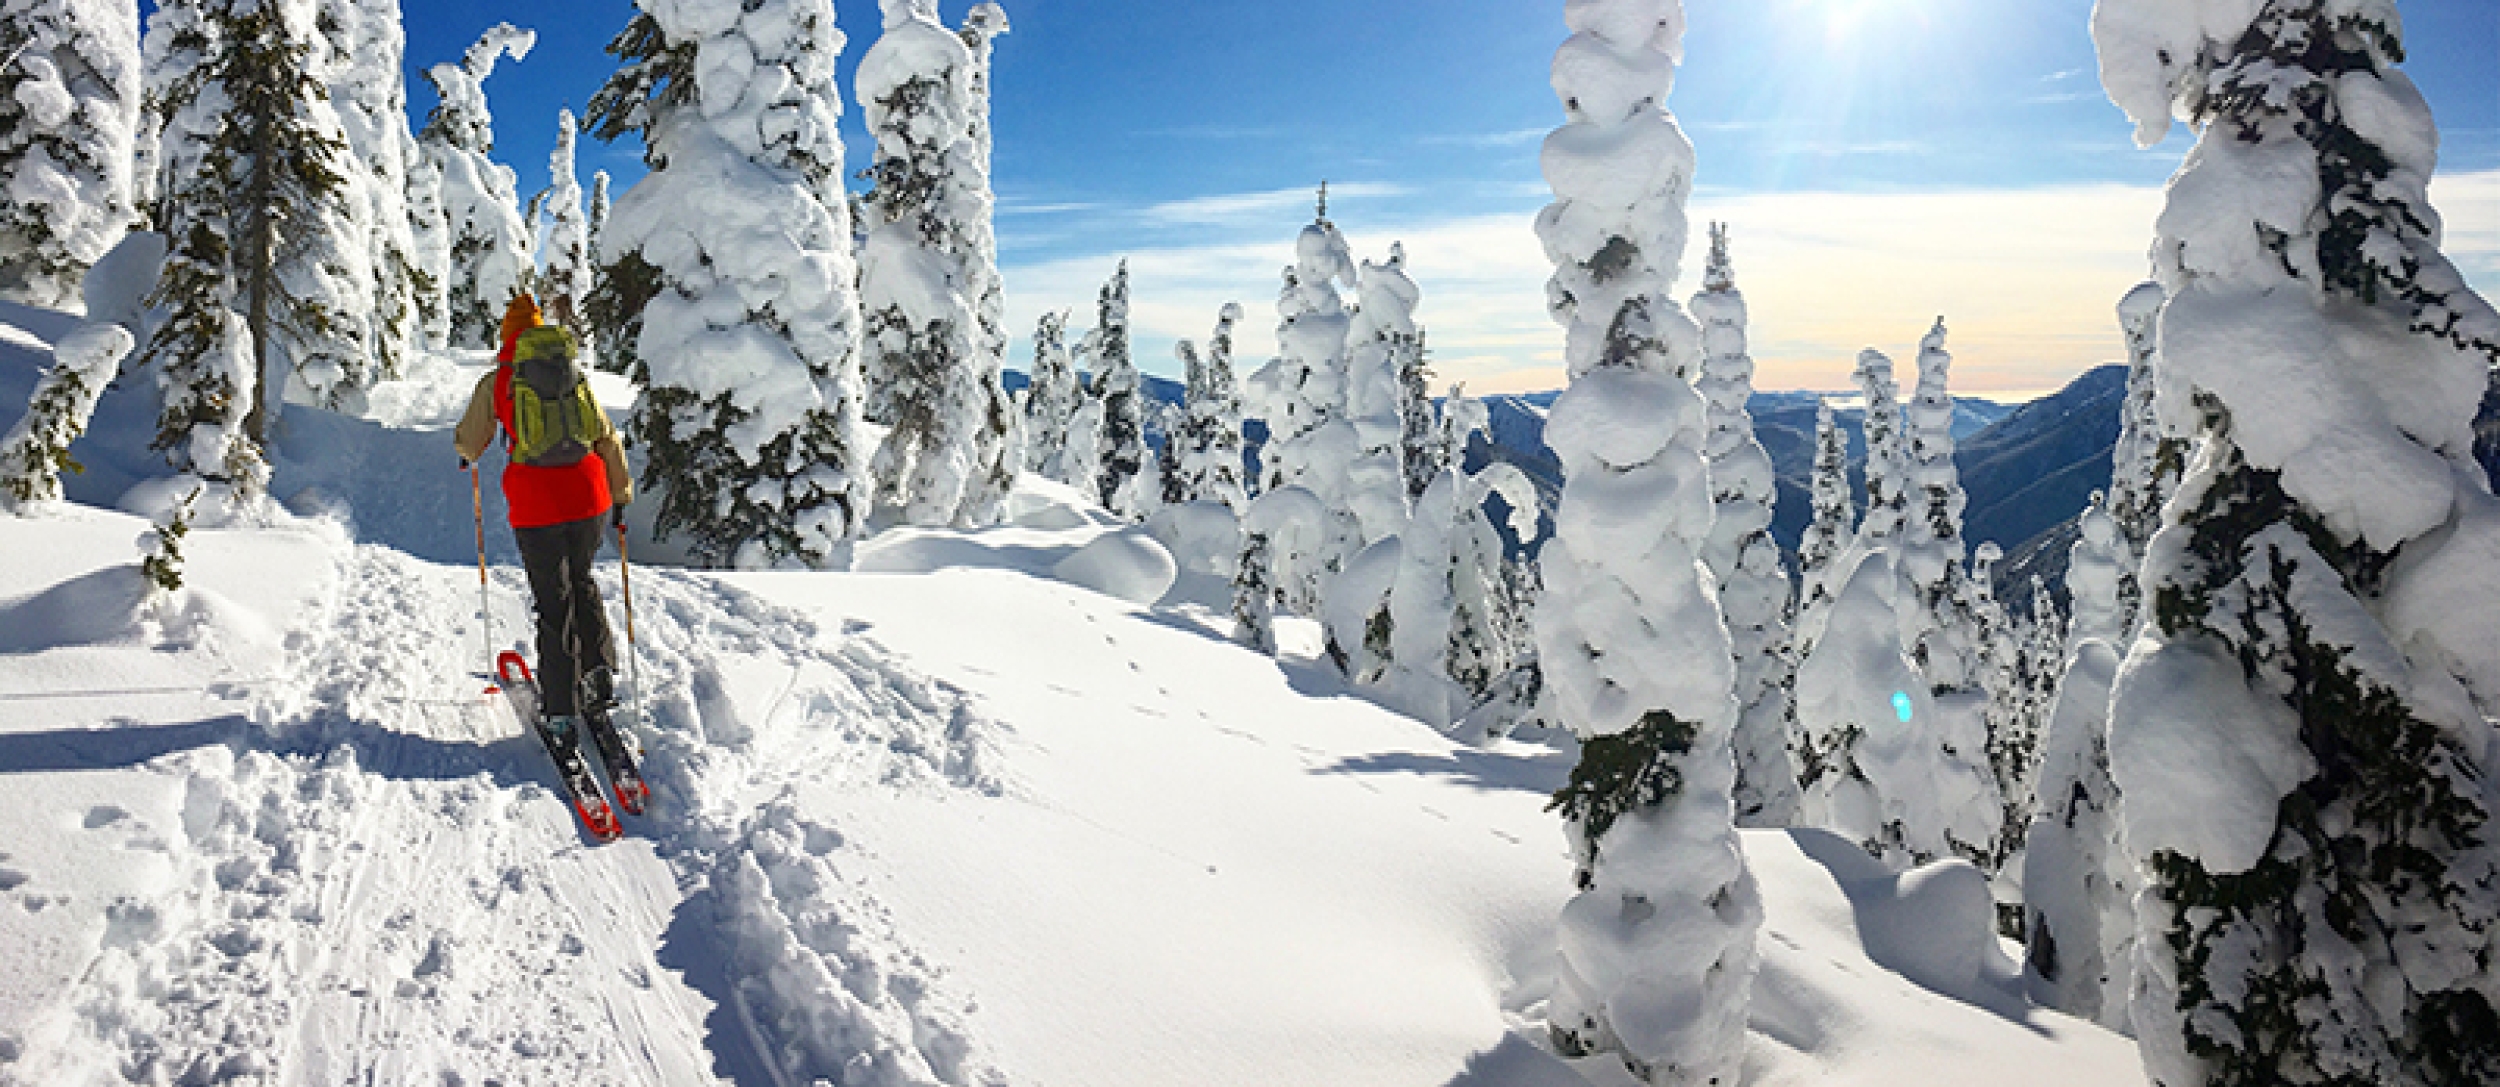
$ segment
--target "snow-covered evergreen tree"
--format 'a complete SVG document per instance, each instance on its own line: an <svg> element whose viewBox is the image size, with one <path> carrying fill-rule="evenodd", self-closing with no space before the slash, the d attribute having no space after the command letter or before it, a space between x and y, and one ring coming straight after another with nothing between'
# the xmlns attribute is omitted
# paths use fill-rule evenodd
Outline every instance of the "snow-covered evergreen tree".
<svg viewBox="0 0 2500 1087"><path fill-rule="evenodd" d="M2156 281L2136 286L2117 307L2129 355L2129 371L2119 431L2113 450L2113 472L2108 507L2126 551L2121 556L2119 603L2124 628L2133 631L2140 617L2142 597L2138 574L2151 538L2159 526L2162 507L2178 484L2187 443L2164 433L2157 404L2158 316L2166 294Z"/></svg>
<svg viewBox="0 0 2500 1087"><path fill-rule="evenodd" d="M0 297L48 308L75 299L84 274L134 222L133 165L142 103L138 12L131 0L15 0L0 11L0 58L15 58L0 67Z"/></svg>
<svg viewBox="0 0 2500 1087"><path fill-rule="evenodd" d="M550 313L559 315L568 326L581 330L580 311L593 290L590 234L575 162L577 123L571 110L559 111L557 141L550 157L552 187L541 205L545 228L544 265L537 277L537 297Z"/></svg>
<svg viewBox="0 0 2500 1087"><path fill-rule="evenodd" d="M1184 442L1179 459L1183 492L1189 500L1221 502L1238 514L1248 503L1242 448L1241 398L1232 367L1233 329L1244 314L1238 304L1225 304L1202 357L1193 348L1182 356L1185 363L1187 419L1182 430Z"/></svg>
<svg viewBox="0 0 2500 1087"><path fill-rule="evenodd" d="M2122 645L2127 629L2123 614L2120 593L2126 555L2116 524L2107 509L2104 494L2096 491L2079 521L2079 537L2070 549L2065 581L2069 599L2068 642L2070 647L2086 640L2099 640L2115 646Z"/></svg>
<svg viewBox="0 0 2500 1087"><path fill-rule="evenodd" d="M1235 620L1234 638L1255 651L1272 656L1277 650L1274 629L1274 595L1268 538L1264 532L1244 532L1242 550L1233 584L1232 609Z"/></svg>
<svg viewBox="0 0 2500 1087"><path fill-rule="evenodd" d="M1430 372L1426 334L1418 328L1412 350L1403 354L1400 375L1400 408L1404 429L1402 454L1409 500L1419 498L1444 466L1441 437L1444 421L1436 416L1435 407L1429 393Z"/></svg>
<svg viewBox="0 0 2500 1087"><path fill-rule="evenodd" d="M863 58L856 78L857 94L878 148L867 212L862 284L870 372L892 401L892 431L878 449L872 468L882 504L893 506L910 524L969 524L967 498L981 469L990 384L996 384L1000 360L986 350L988 339L981 322L983 235L992 200L973 139L975 57L959 35L938 23L935 0L881 0L884 32Z"/></svg>
<svg viewBox="0 0 2500 1087"><path fill-rule="evenodd" d="M1909 448L1891 359L1878 350L1863 350L1853 376L1864 398L1862 426L1867 453L1863 470L1867 504L1852 544L1857 553L1895 546L1908 528L1912 514Z"/></svg>
<svg viewBox="0 0 2500 1087"><path fill-rule="evenodd" d="M1027 424L1026 468L1061 483L1075 483L1070 471L1071 428L1083 392L1065 340L1066 312L1045 312L1038 320L1034 336L1034 357L1025 405Z"/></svg>
<svg viewBox="0 0 2500 1087"><path fill-rule="evenodd" d="M1546 594L1536 613L1540 657L1560 719L1582 737L1581 759L1554 804L1567 818L1580 888L1560 921L1562 961L1548 1016L1554 1044L1564 1055L1617 1061L1634 1079L1651 1084L1735 1083L1742 1061L1761 903L1733 827L1735 701L1729 639L1702 554L1712 524L1704 404L1691 385L1701 360L1700 332L1669 294L1687 235L1682 206L1692 183L1693 151L1663 103L1683 48L1681 0L1573 0L1564 11L1572 35L1557 52L1552 78L1569 120L1545 141L1544 169L1557 197L1538 217L1538 233L1557 269L1547 291L1554 317L1566 327L1569 386L1553 406L1545 433L1563 468L1565 486L1553 535L1542 551Z"/></svg>
<svg viewBox="0 0 2500 1087"><path fill-rule="evenodd" d="M533 235L521 212L514 170L490 158L493 147L492 120L483 86L502 57L524 60L536 42L536 33L499 22L466 51L461 62L436 64L426 72L439 100L419 138L440 181L446 219L449 257L446 293L453 346L493 348L506 302L530 282Z"/></svg>
<svg viewBox="0 0 2500 1087"><path fill-rule="evenodd" d="M116 324L92 323L80 326L61 338L53 349L54 363L40 375L23 416L0 440L0 511L18 511L28 506L61 501L60 472L80 468L68 449L84 433L95 405L136 342L128 330Z"/></svg>
<svg viewBox="0 0 2500 1087"><path fill-rule="evenodd" d="M2438 136L2424 99L2400 70L2402 30L2393 1L2286 0L2181 6L2166 0L2102 0L2092 20L2105 88L2150 145L2184 116L2198 139L2167 188L2152 254L2167 297L2159 315L2159 412L2195 446L2142 572L2150 621L2132 644L2115 686L2110 743L2130 851L2151 876L2140 897L2133 1017L2150 1077L2160 1085L2290 1083L2463 1084L2500 1081L2500 827L2492 719L2500 716L2500 637L2494 637L2500 510L2471 454L2473 416L2500 351L2500 318L2439 250L2440 221L2427 200Z"/></svg>
<svg viewBox="0 0 2500 1087"><path fill-rule="evenodd" d="M317 22L326 36L329 97L340 120L347 150L338 163L349 194L349 212L366 241L365 266L372 279L364 291L372 312L366 345L373 380L402 376L408 358L425 343L424 295L439 289L421 265L412 223L410 164L421 155L408 121L404 70L405 37L398 0L322 0Z"/></svg>
<svg viewBox="0 0 2500 1087"><path fill-rule="evenodd" d="M1945 349L1947 330L1940 317L1921 342L1918 383L1905 410L1904 485L1909 515L1903 528L1898 559L1909 590L1903 601L1904 640L1931 686L1964 693L1975 688L1976 635L1968 610L1962 516L1967 500L1957 477L1952 430L1955 409L1948 387L1951 356Z"/></svg>
<svg viewBox="0 0 2500 1087"><path fill-rule="evenodd" d="M1296 238L1296 262L1285 270L1278 302L1278 357L1261 367L1246 384L1250 405L1267 424L1269 436L1261 451L1261 503L1291 487L1313 499L1277 498L1277 505L1314 512L1319 521L1303 530L1319 541L1307 565L1279 550L1279 591L1291 609L1320 599L1319 580L1350 558L1358 529L1344 501L1344 467L1354 461L1360 445L1352 425L1345 422L1346 350L1351 318L1339 288L1357 286L1358 272L1345 239L1327 215L1324 185L1315 218Z"/></svg>
<svg viewBox="0 0 2500 1087"><path fill-rule="evenodd" d="M1794 717L1792 697L1794 662L1788 612L1792 590L1776 541L1769 535L1778 480L1770 458L1756 437L1747 404L1752 394L1753 363L1747 349L1747 313L1742 293L1736 287L1725 224L1713 224L1703 289L1691 299L1691 312L1701 325L1705 359L1698 386L1708 404L1708 457L1716 516L1703 557L1718 580L1720 605L1731 637L1740 710L1734 744L1737 760L1736 814L1740 826L1787 826L1797 815L1796 770L1790 755Z"/></svg>
<svg viewBox="0 0 2500 1087"><path fill-rule="evenodd" d="M1344 420L1352 426L1356 443L1355 458L1343 468L1343 508L1353 514L1357 534L1348 546L1356 550L1401 531L1408 516L1407 480L1403 457L1408 416L1405 376L1421 352L1421 333L1413 317L1421 292L1406 271L1403 246L1393 244L1387 263L1362 262L1357 274L1358 307L1348 322Z"/></svg>
<svg viewBox="0 0 2500 1087"><path fill-rule="evenodd" d="M702 562L747 567L824 562L866 522L871 494L863 471L857 354L860 325L846 205L820 198L844 173L833 76L843 40L829 0L762 0L741 19L724 20L705 5L639 0L637 12L609 48L625 63L588 105L591 130L604 138L640 132L652 170L615 202L601 240L612 267L635 261L651 271L654 291L622 327L640 326L634 348L649 379L628 431L647 450L642 482L658 506L654 532L686 537L689 552Z"/></svg>
<svg viewBox="0 0 2500 1087"><path fill-rule="evenodd" d="M407 207L416 287L414 323L416 340L429 350L443 350L451 346L450 285L452 264L450 223L444 198L443 169L421 142L414 142L404 164L407 180Z"/></svg>
<svg viewBox="0 0 2500 1087"><path fill-rule="evenodd" d="M1499 493L1508 506L1511 531L1525 543L1536 539L1538 510L1533 483L1513 465L1495 461L1476 474L1465 473L1457 457L1446 454L1489 425L1485 407L1454 388L1445 402L1439 439L1441 469L1399 535L1399 562L1388 594L1388 667L1378 684L1387 702L1431 725L1474 743L1503 734L1518 714L1516 706L1481 714L1496 699L1513 666L1511 648L1501 627L1505 576L1503 543L1485 510L1488 499Z"/></svg>
<svg viewBox="0 0 2500 1087"><path fill-rule="evenodd" d="M1001 382L1008 342L1003 281L999 271L992 191L991 71L994 39L1010 30L1004 10L997 3L976 3L958 34L973 59L967 77L967 185L986 198L963 216L969 244L966 293L973 298L980 331L974 368L983 408L973 441L974 471L957 514L958 524L985 525L1001 522L1024 455L1021 413Z"/></svg>
<svg viewBox="0 0 2500 1087"><path fill-rule="evenodd" d="M200 0L162 5L151 21L147 45L151 95L166 123L160 138L166 179L158 213L172 247L151 302L164 309L142 348L140 363L154 367L164 394L156 447L167 452L174 469L230 485L237 496L258 493L267 476L262 449L279 397L293 395L322 405L356 408L370 379L367 322L371 309L368 237L357 229L341 159L348 151L319 66L325 54L312 1Z"/></svg>
<svg viewBox="0 0 2500 1087"><path fill-rule="evenodd" d="M1098 293L1097 326L1086 336L1083 352L1093 363L1091 393L1100 406L1099 468L1094 487L1105 507L1132 520L1142 520L1147 511L1141 476L1148 458L1142 378L1131 357L1129 329L1129 275L1125 259Z"/></svg>
<svg viewBox="0 0 2500 1087"><path fill-rule="evenodd" d="M1831 582L1833 569L1856 532L1856 511L1847 472L1846 436L1837 425L1829 400L1817 398L1816 451L1811 482L1812 515L1800 541L1796 636L1799 657L1812 645L1821 630L1821 616L1841 587Z"/></svg>
<svg viewBox="0 0 2500 1087"><path fill-rule="evenodd" d="M2067 663L2042 741L2034 814L2027 837L2023 867L2027 975L2034 1001L2123 1032L2130 1030L2128 1002L2135 932L2132 902L2138 879L2121 840L2119 797L2109 767L2109 693L2120 663L2115 649L2104 641L2080 643Z"/></svg>

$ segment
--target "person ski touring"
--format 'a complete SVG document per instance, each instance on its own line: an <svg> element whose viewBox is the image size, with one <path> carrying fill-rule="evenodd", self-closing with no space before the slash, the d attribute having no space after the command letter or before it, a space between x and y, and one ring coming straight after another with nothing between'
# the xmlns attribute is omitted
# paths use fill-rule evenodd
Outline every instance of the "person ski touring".
<svg viewBox="0 0 2500 1087"><path fill-rule="evenodd" d="M524 291L510 302L502 322L497 367L479 381L453 436L464 470L480 460L499 432L504 438L509 460L501 476L508 514L534 600L541 725L560 763L578 748L578 725L590 732L629 811L639 810L640 779L613 725L615 648L602 597L592 575L605 521L620 527L634 491L616 430L592 396L580 363L578 340L568 328L545 323L533 297Z"/></svg>

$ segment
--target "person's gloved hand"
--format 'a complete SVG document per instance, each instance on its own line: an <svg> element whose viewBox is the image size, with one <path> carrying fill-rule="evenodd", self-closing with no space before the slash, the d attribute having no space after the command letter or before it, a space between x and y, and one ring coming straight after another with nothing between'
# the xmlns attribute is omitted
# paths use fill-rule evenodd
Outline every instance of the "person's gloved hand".
<svg viewBox="0 0 2500 1087"><path fill-rule="evenodd" d="M611 525L621 531L625 526L627 503L617 503L612 506L611 515Z"/></svg>
<svg viewBox="0 0 2500 1087"><path fill-rule="evenodd" d="M472 466L471 461L464 456L459 458L459 469L465 471L470 470Z"/></svg>

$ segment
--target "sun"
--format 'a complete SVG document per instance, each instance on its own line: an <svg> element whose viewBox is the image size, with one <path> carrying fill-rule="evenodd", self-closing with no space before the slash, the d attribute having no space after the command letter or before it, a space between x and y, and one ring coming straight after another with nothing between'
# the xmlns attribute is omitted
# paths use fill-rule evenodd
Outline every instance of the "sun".
<svg viewBox="0 0 2500 1087"><path fill-rule="evenodd" d="M1826 37L1834 45L1890 22L1907 19L1924 23L1929 0L1808 0L1802 7L1821 16Z"/></svg>

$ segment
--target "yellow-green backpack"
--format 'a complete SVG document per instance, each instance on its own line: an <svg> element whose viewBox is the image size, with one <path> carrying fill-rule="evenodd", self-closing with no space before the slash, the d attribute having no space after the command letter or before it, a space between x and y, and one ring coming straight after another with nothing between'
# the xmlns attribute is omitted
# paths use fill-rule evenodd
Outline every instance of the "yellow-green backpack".
<svg viewBox="0 0 2500 1087"><path fill-rule="evenodd" d="M578 362L578 342L570 331L559 326L542 326L524 331L516 341L511 392L513 407L509 454L514 463L544 467L563 467L579 462L610 429Z"/></svg>

